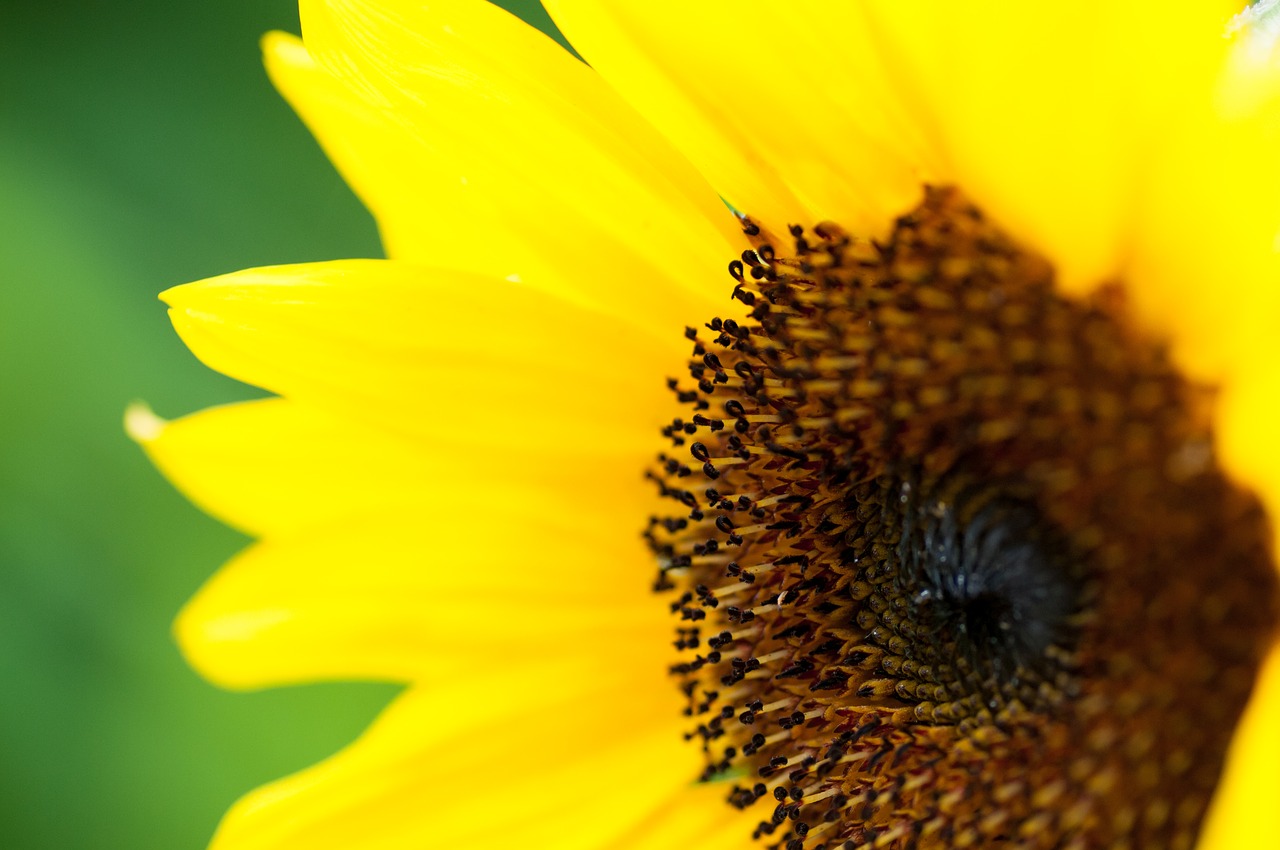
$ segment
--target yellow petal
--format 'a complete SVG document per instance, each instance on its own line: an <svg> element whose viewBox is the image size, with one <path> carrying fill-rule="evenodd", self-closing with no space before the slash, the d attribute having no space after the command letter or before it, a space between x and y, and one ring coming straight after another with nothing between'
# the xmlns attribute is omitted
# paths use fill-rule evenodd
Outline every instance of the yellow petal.
<svg viewBox="0 0 1280 850"><path fill-rule="evenodd" d="M921 126L913 121L880 58L878 44L853 4L799 2L780 4L722 1L693 3L557 0L545 4L565 34L595 68L689 156L733 205L779 229L789 223L833 219L862 232L877 232L918 199L923 178L937 179L936 165Z"/></svg>
<svg viewBox="0 0 1280 850"><path fill-rule="evenodd" d="M762 843L751 836L757 825L771 814L764 803L743 812L726 803L733 782L727 781L682 787L669 798L651 818L616 843L608 845L604 850L673 850L680 847L701 850L756 850Z"/></svg>
<svg viewBox="0 0 1280 850"><path fill-rule="evenodd" d="M488 3L450 2L421 4L315 0L301 4L306 48L280 35L266 41L268 67L277 84L328 149L345 176L377 216L391 257L515 278L630 317L651 327L698 319L728 298L724 265L744 246L731 215L690 165L575 58L537 31Z"/></svg>
<svg viewBox="0 0 1280 850"><path fill-rule="evenodd" d="M605 504L580 505L541 494L463 481L455 495L443 481L432 499L413 502L377 517L345 521L329 529L313 529L297 537L258 543L227 564L183 610L175 630L191 663L207 677L228 687L249 687L322 679L438 680L461 669L569 656L600 664L627 664L662 671L670 653L671 624L667 603L650 593L653 565L639 537L640 518Z"/></svg>
<svg viewBox="0 0 1280 850"><path fill-rule="evenodd" d="M925 108L951 178L1000 224L1053 259L1067 291L1080 291L1116 276L1131 238L1143 169L1184 99L1203 89L1224 55L1223 27L1238 4L1215 2L1185 4L1172 14L1167 4L1101 2L1033 4L1013 0L985 3L915 3L879 0L867 4L886 56L895 57L898 78Z"/></svg>
<svg viewBox="0 0 1280 850"><path fill-rule="evenodd" d="M1174 352L1183 368L1203 380L1229 383L1256 364L1273 355L1280 328L1280 155L1280 63L1259 63L1249 50L1238 50L1227 56L1208 86L1187 93L1183 113L1166 131L1164 142L1152 158L1150 182L1135 239L1133 263L1125 276L1143 320L1172 338Z"/></svg>
<svg viewBox="0 0 1280 850"><path fill-rule="evenodd" d="M656 430L672 401L662 375L679 370L676 343L687 344L677 333L670 344L655 341L620 321L512 283L388 261L337 261L250 270L179 287L164 293L174 326L195 355L220 372L291 398L372 421L419 439L448 435L455 443L541 451L547 446L570 443L586 453L643 458L651 454Z"/></svg>
<svg viewBox="0 0 1280 850"><path fill-rule="evenodd" d="M458 477L466 469L466 459L448 455L431 462L415 444L367 424L282 399L270 399L214 408L168 423L143 408L130 409L129 430L164 474L198 506L230 525L253 535L286 534L353 515L363 515L422 498L436 480Z"/></svg>
<svg viewBox="0 0 1280 850"><path fill-rule="evenodd" d="M399 699L359 742L329 761L249 795L227 814L214 841L213 850L398 850L433 847L473 850L518 847L595 850L625 836L659 812L660 803L699 771L700 752L683 741L670 686L658 672L650 685L595 679L569 666L506 671L495 668L440 689L411 691Z"/></svg>
<svg viewBox="0 0 1280 850"><path fill-rule="evenodd" d="M633 537L635 521L652 510L653 487L639 477L643 462L637 457L592 457L586 462L572 441L546 446L544 452L522 451L494 445L478 451L474 445L449 445L447 423L431 441L412 441L356 418L283 399L269 399L214 408L168 423L143 407L132 407L126 420L130 432L170 481L202 509L253 536L284 536L344 519L364 517L409 504L434 505L446 492L456 497L475 481L488 488L519 487L545 494L592 493L592 503L607 503L631 523L618 533Z"/></svg>
<svg viewBox="0 0 1280 850"><path fill-rule="evenodd" d="M1280 516L1280 452L1276 451L1276 422L1280 420L1280 374L1275 367L1280 361L1280 338L1260 347L1255 362L1232 375L1215 409L1217 428L1215 436L1223 467L1238 481L1255 491L1261 499L1272 521L1274 549L1280 550L1280 526L1274 520Z"/></svg>
<svg viewBox="0 0 1280 850"><path fill-rule="evenodd" d="M1244 848L1270 848L1280 846L1280 820L1276 811L1277 771L1280 758L1280 648L1273 650L1245 715L1238 726L1224 778L1220 784L1197 850L1240 850Z"/></svg>

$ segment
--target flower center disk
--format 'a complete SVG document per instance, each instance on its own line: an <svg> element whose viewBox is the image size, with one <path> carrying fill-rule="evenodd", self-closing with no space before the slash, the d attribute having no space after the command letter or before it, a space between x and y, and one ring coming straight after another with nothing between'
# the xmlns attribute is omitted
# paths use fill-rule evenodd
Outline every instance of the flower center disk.
<svg viewBox="0 0 1280 850"><path fill-rule="evenodd" d="M883 244L854 239L829 223L779 239L745 220L754 248L729 265L739 312L692 329L691 382L670 381L688 412L663 429L672 446L650 474L673 508L651 520L646 535L661 567L655 589L671 594L680 661L671 671L688 700L689 738L707 753L706 781L723 781L729 803L761 815L754 835L773 848L1053 848L1193 847L1236 724L1277 621L1276 585L1267 520L1257 499L1227 480L1216 465L1210 427L1212 392L1183 380L1163 349L1132 329L1117 286L1081 302L1055 293L1052 267L1001 233L953 189L932 189Z"/></svg>

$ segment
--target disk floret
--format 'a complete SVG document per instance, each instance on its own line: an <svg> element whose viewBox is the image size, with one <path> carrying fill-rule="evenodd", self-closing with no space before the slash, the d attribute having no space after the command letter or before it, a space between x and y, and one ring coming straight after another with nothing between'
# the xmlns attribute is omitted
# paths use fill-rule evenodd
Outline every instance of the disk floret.
<svg viewBox="0 0 1280 850"><path fill-rule="evenodd" d="M756 835L772 847L799 848L981 847L997 841L1028 848L1191 847L1276 616L1266 520L1255 499L1228 483L1213 463L1207 392L1182 380L1162 350L1131 331L1115 287L1085 304L1056 294L1050 265L1011 241L952 189L935 190L880 243L854 239L833 224L791 229L784 241L744 219L753 247L730 264L736 312L689 330L691 382L669 382L686 411L663 430L671 445L650 475L674 509L651 519L646 535L660 565L654 588L670 594L682 659L672 671L688 701L689 735L707 754L705 781L724 781L730 803L761 813Z"/></svg>

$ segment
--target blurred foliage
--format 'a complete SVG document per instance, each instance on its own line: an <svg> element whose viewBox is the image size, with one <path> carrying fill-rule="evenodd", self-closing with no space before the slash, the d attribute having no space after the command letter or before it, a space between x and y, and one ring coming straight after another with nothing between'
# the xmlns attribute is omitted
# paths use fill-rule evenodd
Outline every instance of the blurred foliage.
<svg viewBox="0 0 1280 850"><path fill-rule="evenodd" d="M167 417L258 394L199 365L173 334L155 294L173 284L253 265L380 254L373 224L261 72L257 40L268 29L299 30L291 0L221 0L209 3L0 0L0 423L0 848L202 848L227 805L249 788L314 762L352 739L396 689L382 684L327 684L248 694L221 693L186 668L169 634L172 616L203 580L247 541L196 511L165 483L121 432L121 413L129 400L143 397ZM533 3L516 10L543 24L547 19Z"/></svg>

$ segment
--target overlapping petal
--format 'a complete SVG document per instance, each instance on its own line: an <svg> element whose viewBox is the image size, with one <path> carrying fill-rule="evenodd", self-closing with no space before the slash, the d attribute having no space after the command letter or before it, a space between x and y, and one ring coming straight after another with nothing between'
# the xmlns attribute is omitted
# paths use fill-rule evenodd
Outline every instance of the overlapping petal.
<svg viewBox="0 0 1280 850"><path fill-rule="evenodd" d="M507 671L498 660L491 667L439 687L414 689L403 695L355 745L324 763L248 795L226 816L213 845L216 850L330 850L402 850L407 847L495 848L555 846L559 850L594 850L622 839L647 819L661 816L660 803L699 771L697 754L680 740L673 697L636 688L622 664L606 672L556 662Z"/></svg>
<svg viewBox="0 0 1280 850"><path fill-rule="evenodd" d="M520 486L542 494L533 504L544 505L551 494L592 493L591 504L580 507L597 527L612 517L642 517L650 510L654 489L637 475L637 459L624 453L614 457L577 450L577 444L554 444L541 452L523 451L496 443L479 448L470 443L451 444L451 429L447 420L430 442L409 439L364 420L321 407L275 398L213 408L168 423L144 408L132 408L126 421L132 435L169 479L206 512L251 535L280 537L419 504L425 512L457 490L457 482L478 481L495 490ZM635 531L633 518L616 532L630 537ZM590 511L603 504L611 513L601 517Z"/></svg>
<svg viewBox="0 0 1280 850"><path fill-rule="evenodd" d="M287 535L349 517L367 515L420 500L432 481L454 480L469 471L465 454L430 457L414 442L355 419L340 416L321 408L276 398L212 408L168 423L143 408L131 409L127 422L131 435L141 443L154 463L198 506L228 524L255 536Z"/></svg>
<svg viewBox="0 0 1280 850"><path fill-rule="evenodd" d="M601 850L673 850L677 848L696 848L700 850L756 850L761 843L750 836L761 820L761 813L751 810L739 810L725 804L730 784L725 781L694 785L682 785L664 801L654 816L630 831L620 840L604 846Z"/></svg>
<svg viewBox="0 0 1280 850"><path fill-rule="evenodd" d="M831 219L867 233L877 233L918 199L922 179L937 179L940 164L923 128L907 108L857 5L816 2L746 3L719 0L698 3L556 0L545 5L572 43L602 75L687 154L725 197L742 211L773 223L773 227Z"/></svg>
<svg viewBox="0 0 1280 850"><path fill-rule="evenodd" d="M1193 90L1153 151L1133 240L1133 258L1125 280L1145 321L1171 336L1180 365L1193 376L1214 383L1230 382L1235 373L1277 352L1280 322L1280 159L1274 154L1280 144L1280 62L1258 60L1243 42L1222 42L1234 48L1200 90Z"/></svg>
<svg viewBox="0 0 1280 850"><path fill-rule="evenodd" d="M868 2L872 25L900 80L924 108L946 160L950 178L1007 229L1050 256L1067 291L1078 292L1117 277L1133 235L1138 194L1151 155L1187 102L1204 97L1229 48L1220 33L1235 8L1227 2L1200 3L1170 11L1157 3L1087 3L1034 5L1010 1L976 4Z"/></svg>
<svg viewBox="0 0 1280 850"><path fill-rule="evenodd" d="M921 180L956 183L1005 226L1053 258L1066 285L1075 291L1115 277L1127 257L1148 159L1190 104L1205 99L1230 47L1220 36L1236 4L1207 2L1172 13L1155 3L1031 6L1011 0L973 5L885 2L792 4L588 2L557 0L548 4L562 30L611 83L683 148L732 202L789 220L829 218L874 234L915 201Z"/></svg>
<svg viewBox="0 0 1280 850"><path fill-rule="evenodd" d="M425 488L421 497L378 516L349 519L301 535L257 543L224 567L185 609L176 627L181 644L194 665L208 677L230 687L253 687L306 680L351 678L431 682L451 673L496 664L513 667L564 656L651 672L647 684L658 683L670 650L670 619L662 603L642 592L651 575L634 527L634 518L606 504L577 505L529 486L521 488L465 479Z"/></svg>
<svg viewBox="0 0 1280 850"><path fill-rule="evenodd" d="M514 278L667 330L673 305L688 315L703 315L723 302L723 264L740 249L733 219L697 172L587 68L546 37L486 2L375 3L364 0L310 0L301 4L305 45L280 34L266 40L267 63L276 84L296 107L378 219L391 257Z"/></svg>
<svg viewBox="0 0 1280 850"><path fill-rule="evenodd" d="M661 342L612 317L515 283L389 261L337 261L326 263L254 269L175 288L164 293L175 328L196 355L220 372L296 400L362 418L426 443L447 435L450 443L543 453L551 446L568 446L596 456L646 458L670 396L660 372L686 344L679 336Z"/></svg>

